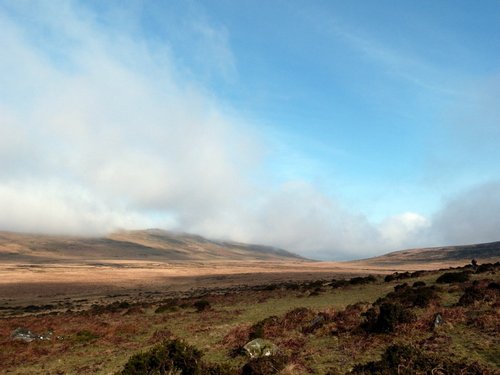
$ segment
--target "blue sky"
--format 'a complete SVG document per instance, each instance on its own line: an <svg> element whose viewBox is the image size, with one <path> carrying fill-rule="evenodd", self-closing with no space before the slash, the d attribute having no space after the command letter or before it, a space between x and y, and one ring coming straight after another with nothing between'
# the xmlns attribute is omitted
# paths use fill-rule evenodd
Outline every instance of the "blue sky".
<svg viewBox="0 0 500 375"><path fill-rule="evenodd" d="M370 255L399 248L499 240L500 218L500 3L496 1L218 1L143 1L58 1L46 2L0 1L0 46L5 53L0 58L0 129L5 135L1 141L0 210L9 213L0 223L4 230L85 233L151 226L195 232L214 237L273 244L315 257L335 260Z"/></svg>

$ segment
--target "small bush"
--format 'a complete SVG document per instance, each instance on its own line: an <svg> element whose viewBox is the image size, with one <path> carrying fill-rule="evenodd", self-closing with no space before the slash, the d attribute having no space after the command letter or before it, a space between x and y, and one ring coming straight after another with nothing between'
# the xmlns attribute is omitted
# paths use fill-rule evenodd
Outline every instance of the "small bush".
<svg viewBox="0 0 500 375"><path fill-rule="evenodd" d="M120 374L125 375L156 374L174 374L179 371L182 375L201 375L201 359L202 353L197 349L179 340L169 340L155 346L147 352L137 354L131 357L125 365Z"/></svg>
<svg viewBox="0 0 500 375"><path fill-rule="evenodd" d="M350 373L355 374L407 375L420 374L434 374L437 369L439 374L457 374L480 375L488 373L484 368L477 364L457 363L441 356L425 354L415 347L407 345L390 345L382 355L380 361L375 361L360 365L356 365Z"/></svg>
<svg viewBox="0 0 500 375"><path fill-rule="evenodd" d="M77 332L75 336L75 341L79 343L83 343L95 340L96 339L100 337L96 334L90 331L86 330L82 330L82 331Z"/></svg>
<svg viewBox="0 0 500 375"><path fill-rule="evenodd" d="M384 282L390 282L395 280L396 278L394 274L389 274L391 275L386 275L384 278Z"/></svg>
<svg viewBox="0 0 500 375"><path fill-rule="evenodd" d="M483 273L495 271L495 267L494 264L490 263L486 263L478 266L476 270L476 273Z"/></svg>
<svg viewBox="0 0 500 375"><path fill-rule="evenodd" d="M155 310L155 313L159 313L170 312L176 311L178 308L179 301L176 299L168 299L163 301L161 305Z"/></svg>
<svg viewBox="0 0 500 375"><path fill-rule="evenodd" d="M396 292L400 292L405 289L409 288L408 284L406 283L402 283L404 284L399 284L395 286L394 287L394 291Z"/></svg>
<svg viewBox="0 0 500 375"><path fill-rule="evenodd" d="M396 280L401 280L411 278L413 274L411 274L408 272L401 273L397 272L394 273L389 275L387 275L385 276L384 281L386 282L390 282ZM420 271L415 271L418 272L422 272Z"/></svg>
<svg viewBox="0 0 500 375"><path fill-rule="evenodd" d="M436 287L421 286L416 288L411 288L406 283L394 286L395 291L388 294L384 297L377 300L374 304L379 305L385 302L397 302L407 308L415 307L419 307L421 308L429 306L431 302L435 302L439 301L439 296Z"/></svg>
<svg viewBox="0 0 500 375"><path fill-rule="evenodd" d="M426 283L422 281L417 281L413 283L412 287L415 288L426 286Z"/></svg>
<svg viewBox="0 0 500 375"><path fill-rule="evenodd" d="M277 374L286 366L287 362L287 358L283 356L280 355L276 356L262 357L260 358L252 359L246 364L242 367L241 372L242 375L268 375Z"/></svg>
<svg viewBox="0 0 500 375"><path fill-rule="evenodd" d="M487 287L487 289L489 289L499 291L500 289L500 284L496 282L490 282Z"/></svg>
<svg viewBox="0 0 500 375"><path fill-rule="evenodd" d="M352 278L349 280L349 284L354 285L361 285L375 282L377 280L375 276L371 275L364 277L356 277Z"/></svg>
<svg viewBox="0 0 500 375"><path fill-rule="evenodd" d="M443 274L436 280L436 283L461 283L465 282L469 280L469 272L447 272Z"/></svg>
<svg viewBox="0 0 500 375"><path fill-rule="evenodd" d="M249 338L248 336L249 341L258 338L267 338L268 335L266 331L275 331L279 328L282 328L280 324L280 319L276 316L270 316L256 323L250 327L249 334Z"/></svg>
<svg viewBox="0 0 500 375"><path fill-rule="evenodd" d="M209 364L205 363L201 363L199 371L200 375L239 375L239 370L235 369L230 366L226 364L215 364L211 363Z"/></svg>
<svg viewBox="0 0 500 375"><path fill-rule="evenodd" d="M363 314L366 318L366 323L362 326L369 332L384 333L393 332L397 324L402 323L409 323L415 319L415 315L410 311L403 308L403 306L397 303L382 303L377 314L377 309L372 308Z"/></svg>
<svg viewBox="0 0 500 375"><path fill-rule="evenodd" d="M196 309L197 312L201 312L207 310L211 308L210 302L206 300L197 300L193 305Z"/></svg>
<svg viewBox="0 0 500 375"><path fill-rule="evenodd" d="M485 298L483 291L476 287L472 286L465 289L464 293L460 298L458 304L460 306L467 306L472 304L477 301L481 301Z"/></svg>
<svg viewBox="0 0 500 375"><path fill-rule="evenodd" d="M349 281L343 279L339 280L333 279L332 280L330 284L333 289L335 289L347 286L348 284L349 286Z"/></svg>

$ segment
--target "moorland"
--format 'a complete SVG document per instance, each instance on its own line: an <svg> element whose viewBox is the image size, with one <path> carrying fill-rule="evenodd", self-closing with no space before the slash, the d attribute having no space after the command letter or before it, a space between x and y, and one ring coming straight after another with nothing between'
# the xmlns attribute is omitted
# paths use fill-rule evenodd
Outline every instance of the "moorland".
<svg viewBox="0 0 500 375"><path fill-rule="evenodd" d="M416 249L358 261L344 262L314 262L276 248L209 240L196 236L151 230L119 233L102 238L84 238L0 233L0 372L12 374L365 374L499 374L500 362L499 243L432 249ZM246 344L261 345L259 354Z"/></svg>

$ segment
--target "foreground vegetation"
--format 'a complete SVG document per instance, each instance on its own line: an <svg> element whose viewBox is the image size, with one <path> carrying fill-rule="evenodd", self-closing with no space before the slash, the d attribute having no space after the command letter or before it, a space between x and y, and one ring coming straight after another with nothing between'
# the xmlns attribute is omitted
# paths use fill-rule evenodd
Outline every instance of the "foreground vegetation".
<svg viewBox="0 0 500 375"><path fill-rule="evenodd" d="M52 311L42 306L25 307L19 315L0 319L0 372L18 374L281 374L497 374L500 368L500 312L499 263L449 270L392 274L385 276L354 277L349 280L316 280L308 282L290 282L244 288L237 291L219 290L204 294L194 291L189 296L133 300L125 299L80 310L69 302L67 311ZM259 338L267 340L278 349L270 356L250 358L243 347L250 341ZM15 339L12 334L19 326L46 337L28 342Z"/></svg>

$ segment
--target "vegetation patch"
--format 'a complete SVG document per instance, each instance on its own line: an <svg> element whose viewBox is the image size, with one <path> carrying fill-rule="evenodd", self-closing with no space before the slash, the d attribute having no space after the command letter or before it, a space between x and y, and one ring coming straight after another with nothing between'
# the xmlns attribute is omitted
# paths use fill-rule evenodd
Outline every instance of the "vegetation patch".
<svg viewBox="0 0 500 375"><path fill-rule="evenodd" d="M367 321L363 324L363 328L368 332L381 333L386 333L393 332L398 324L403 323L410 323L416 319L415 314L398 303L383 302L378 308L374 307L368 310L364 315Z"/></svg>
<svg viewBox="0 0 500 375"><path fill-rule="evenodd" d="M197 312L201 312L207 310L211 308L211 305L209 301L203 299L195 302L194 302L193 306L194 306Z"/></svg>
<svg viewBox="0 0 500 375"><path fill-rule="evenodd" d="M413 346L396 344L388 347L383 354L379 361L373 361L366 364L356 365L350 373L355 374L405 375L424 374L456 374L481 375L489 373L486 368L481 367L478 363L469 364L462 362L453 362L445 356L441 356L425 354L421 351Z"/></svg>
<svg viewBox="0 0 500 375"><path fill-rule="evenodd" d="M463 272L447 272L443 274L437 278L436 283L440 284L449 283L462 283L468 281L470 273L466 271L461 271Z"/></svg>
<svg viewBox="0 0 500 375"><path fill-rule="evenodd" d="M201 375L200 367L202 352L180 340L177 339L164 342L155 346L148 351L134 355L128 360L120 374L125 375L156 374L174 374L178 373L184 375Z"/></svg>

